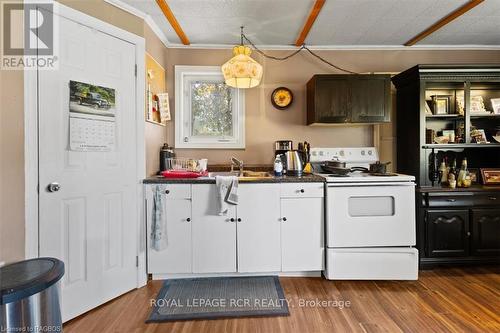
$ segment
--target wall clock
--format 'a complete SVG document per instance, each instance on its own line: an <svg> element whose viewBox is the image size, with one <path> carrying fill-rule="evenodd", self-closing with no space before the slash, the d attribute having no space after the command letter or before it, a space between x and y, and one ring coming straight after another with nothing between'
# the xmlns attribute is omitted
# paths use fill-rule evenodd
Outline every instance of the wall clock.
<svg viewBox="0 0 500 333"><path fill-rule="evenodd" d="M290 89L289 89L285 87L278 87L272 92L271 97L271 101L274 107L282 110L287 108L292 104L293 100L293 95Z"/></svg>

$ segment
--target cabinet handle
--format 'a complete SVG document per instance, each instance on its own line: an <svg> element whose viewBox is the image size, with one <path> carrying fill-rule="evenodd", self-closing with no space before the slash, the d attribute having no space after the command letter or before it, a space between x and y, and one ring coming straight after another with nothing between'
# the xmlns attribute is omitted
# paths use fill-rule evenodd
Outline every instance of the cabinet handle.
<svg viewBox="0 0 500 333"><path fill-rule="evenodd" d="M168 190L166 190L165 193L168 194L171 192Z"/></svg>
<svg viewBox="0 0 500 333"><path fill-rule="evenodd" d="M239 218L238 217L237 222L241 222L242 220L243 219Z"/></svg>
<svg viewBox="0 0 500 333"><path fill-rule="evenodd" d="M457 200L455 199L450 198L446 200L449 202L454 202Z"/></svg>
<svg viewBox="0 0 500 333"><path fill-rule="evenodd" d="M300 189L300 192L303 193L306 191L304 189Z"/></svg>
<svg viewBox="0 0 500 333"><path fill-rule="evenodd" d="M187 218L186 220L187 222L191 222L191 218Z"/></svg>
<svg viewBox="0 0 500 333"><path fill-rule="evenodd" d="M497 200L497 198L495 197L488 197L489 200Z"/></svg>
<svg viewBox="0 0 500 333"><path fill-rule="evenodd" d="M234 218L230 218L230 222L234 222L236 220Z"/></svg>
<svg viewBox="0 0 500 333"><path fill-rule="evenodd" d="M286 219L288 218L284 217L283 216L282 221L286 222L288 220Z"/></svg>
<svg viewBox="0 0 500 333"><path fill-rule="evenodd" d="M470 231L467 232L467 237L470 237L471 235Z"/></svg>

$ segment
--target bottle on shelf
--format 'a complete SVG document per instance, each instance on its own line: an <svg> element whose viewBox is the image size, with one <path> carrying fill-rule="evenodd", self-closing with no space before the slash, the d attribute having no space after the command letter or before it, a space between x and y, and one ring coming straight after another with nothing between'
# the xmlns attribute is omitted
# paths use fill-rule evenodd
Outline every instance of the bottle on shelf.
<svg viewBox="0 0 500 333"><path fill-rule="evenodd" d="M464 187L464 182L466 178L468 172L467 169L467 158L465 157L462 161L461 167L457 177L457 186L460 187Z"/></svg>
<svg viewBox="0 0 500 333"><path fill-rule="evenodd" d="M439 169L440 175L440 183L444 185L445 184L447 184L448 178L449 168L447 164L447 159L445 156L442 161Z"/></svg>

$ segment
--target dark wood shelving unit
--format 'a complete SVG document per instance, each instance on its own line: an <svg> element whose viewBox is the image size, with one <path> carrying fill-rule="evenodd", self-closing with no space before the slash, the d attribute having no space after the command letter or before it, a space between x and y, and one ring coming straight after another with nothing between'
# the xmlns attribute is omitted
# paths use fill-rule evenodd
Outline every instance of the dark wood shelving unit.
<svg viewBox="0 0 500 333"><path fill-rule="evenodd" d="M492 110L489 104L492 98L500 98L500 64L482 65L418 65L393 77L392 80L397 90L397 172L415 175L417 182L416 194L417 228L417 247L419 251L420 265L422 268L442 265L500 263L500 186L486 186L479 183L467 188L450 188L441 186L436 180L436 169L445 157L457 159L459 168L462 158L467 157L469 168L500 168L500 144L491 139L500 128L500 114L471 113L472 96L482 96L485 110ZM444 130L453 130L456 134L460 131L462 143L439 144L427 142L426 129L438 132ZM432 95L441 95L450 96L449 114L426 114L426 104ZM484 129L487 139L491 143L474 143L471 138L472 128ZM459 99L463 110L458 111Z"/></svg>

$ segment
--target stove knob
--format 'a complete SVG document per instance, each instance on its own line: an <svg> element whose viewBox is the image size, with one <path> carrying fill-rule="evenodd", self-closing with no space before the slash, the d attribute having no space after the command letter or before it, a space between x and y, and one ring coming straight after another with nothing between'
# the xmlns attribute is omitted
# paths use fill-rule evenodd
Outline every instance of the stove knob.
<svg viewBox="0 0 500 333"><path fill-rule="evenodd" d="M342 150L339 152L340 156L344 156L345 154L346 153Z"/></svg>
<svg viewBox="0 0 500 333"><path fill-rule="evenodd" d="M368 155L372 155L372 151L370 149L368 152Z"/></svg>
<svg viewBox="0 0 500 333"><path fill-rule="evenodd" d="M319 153L320 156L323 156L324 154L323 150L322 152L321 150Z"/></svg>
<svg viewBox="0 0 500 333"><path fill-rule="evenodd" d="M361 152L362 157L363 156L365 155L365 151L363 149Z"/></svg>

